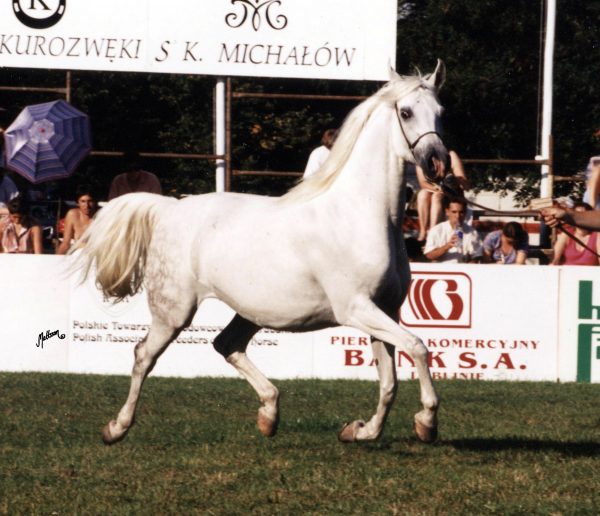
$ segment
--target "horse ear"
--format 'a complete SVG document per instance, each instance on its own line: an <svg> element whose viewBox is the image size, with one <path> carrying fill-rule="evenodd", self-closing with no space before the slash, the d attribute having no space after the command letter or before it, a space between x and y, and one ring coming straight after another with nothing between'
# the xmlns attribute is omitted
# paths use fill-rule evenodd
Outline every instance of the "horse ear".
<svg viewBox="0 0 600 516"><path fill-rule="evenodd" d="M431 75L426 78L426 81L437 91L439 91L443 85L445 81L446 73L446 69L444 64L442 60L438 59L437 64L435 71Z"/></svg>
<svg viewBox="0 0 600 516"><path fill-rule="evenodd" d="M395 71L393 66L392 65L391 60L388 60L388 65L389 69L388 70L389 76L389 80L391 81L396 80L401 78L401 76Z"/></svg>

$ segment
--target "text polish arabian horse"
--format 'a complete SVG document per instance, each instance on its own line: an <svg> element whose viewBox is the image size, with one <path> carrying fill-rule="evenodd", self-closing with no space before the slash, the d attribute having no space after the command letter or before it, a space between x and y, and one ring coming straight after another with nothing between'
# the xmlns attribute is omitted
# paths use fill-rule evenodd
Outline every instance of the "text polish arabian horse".
<svg viewBox="0 0 600 516"><path fill-rule="evenodd" d="M326 162L319 171L280 198L230 193L213 193L177 200L147 193L129 194L115 199L103 208L84 236L79 262L87 276L95 267L96 278L105 295L121 299L137 292L144 283L153 320L147 336L136 347L129 397L117 416L102 429L104 443L113 444L123 438L132 425L143 381L163 351L191 321L201 301L214 296L229 305L237 314L214 342L214 347L252 386L259 395L258 426L264 436L273 436L278 426L278 390L246 356L246 345L260 328L301 332L339 325L350 326L370 335L380 381L380 397L376 412L368 422L358 420L344 426L338 437L343 441L373 440L379 436L395 396L397 380L394 362L394 347L409 354L417 366L423 409L414 416L416 435L425 443L436 439L438 400L427 364L427 350L420 339L400 327L395 318L409 287L410 271L402 235L405 199L405 162L417 162L432 180L443 175L447 152L439 135L441 109L436 96L446 74L442 61L429 76L402 77L393 72L392 80L350 113Z"/></svg>

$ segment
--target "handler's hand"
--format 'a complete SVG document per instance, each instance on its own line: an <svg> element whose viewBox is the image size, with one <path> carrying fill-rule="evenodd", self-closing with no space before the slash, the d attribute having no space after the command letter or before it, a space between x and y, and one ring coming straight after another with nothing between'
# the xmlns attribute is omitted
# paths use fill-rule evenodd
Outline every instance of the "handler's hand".
<svg viewBox="0 0 600 516"><path fill-rule="evenodd" d="M540 210L540 214L544 221L549 227L553 228L557 227L565 216L567 212L565 209L554 207L550 208L547 208Z"/></svg>

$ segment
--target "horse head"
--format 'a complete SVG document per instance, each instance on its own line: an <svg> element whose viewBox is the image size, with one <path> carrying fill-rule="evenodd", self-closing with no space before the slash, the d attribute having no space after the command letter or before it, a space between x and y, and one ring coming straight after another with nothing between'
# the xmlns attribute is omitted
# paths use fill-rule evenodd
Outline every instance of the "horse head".
<svg viewBox="0 0 600 516"><path fill-rule="evenodd" d="M428 180L435 182L442 181L449 163L449 155L441 137L441 115L443 111L437 95L445 80L445 67L442 61L438 60L436 68L433 73L420 77L414 88L394 100L395 107L402 144L398 154L406 160L415 163L422 168ZM393 92L394 84L406 79L390 69L390 81L388 85Z"/></svg>

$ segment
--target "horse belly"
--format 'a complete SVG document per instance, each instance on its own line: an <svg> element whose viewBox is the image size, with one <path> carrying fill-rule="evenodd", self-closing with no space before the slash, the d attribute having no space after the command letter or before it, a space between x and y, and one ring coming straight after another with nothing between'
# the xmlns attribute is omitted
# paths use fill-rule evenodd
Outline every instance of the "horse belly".
<svg viewBox="0 0 600 516"><path fill-rule="evenodd" d="M211 251L212 245L205 247L202 253L206 258L200 266L202 273L200 279L203 286L209 285L214 295L226 303L240 315L262 327L295 331L321 328L335 324L333 313L326 294L305 264L288 249L284 242L273 243L264 241L261 245L247 243L239 248L234 239L229 241L229 245L225 245L220 249L227 249L226 253L220 252L218 257Z"/></svg>

